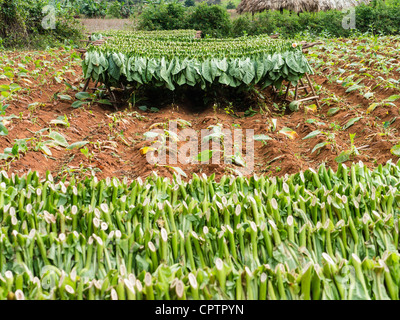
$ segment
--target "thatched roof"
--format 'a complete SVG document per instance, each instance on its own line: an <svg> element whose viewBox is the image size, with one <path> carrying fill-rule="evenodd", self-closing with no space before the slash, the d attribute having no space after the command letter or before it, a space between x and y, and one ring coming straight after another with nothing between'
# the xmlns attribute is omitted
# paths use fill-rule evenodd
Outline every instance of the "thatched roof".
<svg viewBox="0 0 400 320"><path fill-rule="evenodd" d="M324 11L333 9L342 10L351 7L356 6L362 3L368 3L372 0L242 0L240 4L238 5L237 10L238 13L249 12L258 12L266 10L279 10L284 9L289 10L295 12L302 12L306 11L311 12Z"/></svg>
<svg viewBox="0 0 400 320"><path fill-rule="evenodd" d="M346 8L354 7L363 3L367 4L373 0L320 0L317 2L321 3L320 11L325 11L334 9L339 10L348 9Z"/></svg>

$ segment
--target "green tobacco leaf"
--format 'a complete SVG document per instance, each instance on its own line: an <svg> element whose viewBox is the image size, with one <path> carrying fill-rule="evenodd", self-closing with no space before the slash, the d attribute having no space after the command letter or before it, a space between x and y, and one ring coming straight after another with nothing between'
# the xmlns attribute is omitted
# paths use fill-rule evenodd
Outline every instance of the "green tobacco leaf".
<svg viewBox="0 0 400 320"><path fill-rule="evenodd" d="M16 144L14 144L11 150L11 153L14 155L18 155L19 150L19 146L16 142Z"/></svg>
<svg viewBox="0 0 400 320"><path fill-rule="evenodd" d="M74 108L78 108L90 102L88 101L75 101L70 105Z"/></svg>
<svg viewBox="0 0 400 320"><path fill-rule="evenodd" d="M58 119L54 119L50 121L50 124L54 124L57 125L57 124L61 125L68 126L68 122L67 122L64 120Z"/></svg>
<svg viewBox="0 0 400 320"><path fill-rule="evenodd" d="M49 137L53 139L56 143L63 147L67 148L69 145L67 141L64 136L59 133L55 131L51 131L53 132L50 132Z"/></svg>
<svg viewBox="0 0 400 320"><path fill-rule="evenodd" d="M400 100L400 95L393 95L388 98L383 100L386 101L393 102L398 100L399 98Z"/></svg>
<svg viewBox="0 0 400 320"><path fill-rule="evenodd" d="M247 117L251 117L257 114L257 111L253 110L250 106L250 108L244 112L244 116Z"/></svg>
<svg viewBox="0 0 400 320"><path fill-rule="evenodd" d="M192 126L190 122L182 119L178 119L174 120L170 120L170 122L172 121L176 121L178 125L184 128L186 127L190 127Z"/></svg>
<svg viewBox="0 0 400 320"><path fill-rule="evenodd" d="M311 153L313 153L317 150L323 147L329 143L325 141L323 142L322 142L316 145L315 146L312 151Z"/></svg>
<svg viewBox="0 0 400 320"><path fill-rule="evenodd" d="M45 154L49 156L53 155L52 154L51 150L45 145L41 145L40 148L41 151Z"/></svg>
<svg viewBox="0 0 400 320"><path fill-rule="evenodd" d="M339 112L341 108L337 107L333 108L330 108L327 113L328 116L332 116L338 112L338 110Z"/></svg>
<svg viewBox="0 0 400 320"><path fill-rule="evenodd" d="M254 140L257 141L261 141L272 140L272 138L267 135L263 134L259 134L261 135L254 135Z"/></svg>
<svg viewBox="0 0 400 320"><path fill-rule="evenodd" d="M350 154L351 154L350 150L346 150L342 152L339 156L335 158L335 161L339 163L342 163L349 160L350 158Z"/></svg>
<svg viewBox="0 0 400 320"><path fill-rule="evenodd" d="M96 102L101 104L112 105L112 102L110 100L106 99L99 99L101 100L96 100Z"/></svg>
<svg viewBox="0 0 400 320"><path fill-rule="evenodd" d="M318 109L316 104L312 104L304 107L304 111L307 113L308 112L317 112Z"/></svg>
<svg viewBox="0 0 400 320"><path fill-rule="evenodd" d="M10 86L10 90L13 92L17 91L22 89L18 84L14 83L13 82Z"/></svg>
<svg viewBox="0 0 400 320"><path fill-rule="evenodd" d="M142 135L147 139L153 139L159 136L160 134L161 133L150 131L146 132Z"/></svg>
<svg viewBox="0 0 400 320"><path fill-rule="evenodd" d="M390 121L386 121L384 122L383 123L383 127L386 129L388 129L391 123Z"/></svg>
<svg viewBox="0 0 400 320"><path fill-rule="evenodd" d="M400 144L393 146L390 151L391 151L392 154L397 156L400 157Z"/></svg>
<svg viewBox="0 0 400 320"><path fill-rule="evenodd" d="M297 101L292 101L289 105L289 109L294 112L298 111L299 109L299 107L301 103Z"/></svg>
<svg viewBox="0 0 400 320"><path fill-rule="evenodd" d="M211 158L213 154L214 151L212 150L205 150L201 152L196 156L195 155L194 159L200 162L208 162Z"/></svg>
<svg viewBox="0 0 400 320"><path fill-rule="evenodd" d="M9 104L5 104L5 105L0 104L0 112L4 112L9 106Z"/></svg>
<svg viewBox="0 0 400 320"><path fill-rule="evenodd" d="M383 101L383 105L386 106L391 106L396 107L396 104L395 104L391 102Z"/></svg>
<svg viewBox="0 0 400 320"><path fill-rule="evenodd" d="M320 130L316 130L312 132L307 135L307 136L302 139L302 140L316 137L317 135L321 134L321 131Z"/></svg>
<svg viewBox="0 0 400 320"><path fill-rule="evenodd" d="M0 160L6 160L11 157L9 154L10 153L0 153Z"/></svg>
<svg viewBox="0 0 400 320"><path fill-rule="evenodd" d="M346 93L348 93L356 90L359 89L363 88L364 86L356 84L357 85L353 85L346 90Z"/></svg>
<svg viewBox="0 0 400 320"><path fill-rule="evenodd" d="M369 99L374 96L374 93L372 92L366 92L368 93L364 94L364 98Z"/></svg>
<svg viewBox="0 0 400 320"><path fill-rule="evenodd" d="M4 75L8 78L10 79L14 78L14 74L12 72L8 71L6 71L5 73L4 71Z"/></svg>
<svg viewBox="0 0 400 320"><path fill-rule="evenodd" d="M57 97L61 100L72 100L72 97L70 95L62 94L61 95L57 95Z"/></svg>
<svg viewBox="0 0 400 320"><path fill-rule="evenodd" d="M224 134L219 132L215 132L215 133L210 134L204 137L203 138L203 142L206 142L211 140L215 141L219 141L223 138Z"/></svg>
<svg viewBox="0 0 400 320"><path fill-rule="evenodd" d="M244 167L246 166L246 164L240 152L235 153L231 158L234 164Z"/></svg>
<svg viewBox="0 0 400 320"><path fill-rule="evenodd" d="M90 142L88 141L80 141L76 142L72 144L67 147L67 150L77 149L82 147L88 143Z"/></svg>
<svg viewBox="0 0 400 320"><path fill-rule="evenodd" d="M177 133L174 132L169 130L165 130L165 132L172 140L176 142L179 141L179 137Z"/></svg>
<svg viewBox="0 0 400 320"><path fill-rule="evenodd" d="M283 128L278 132L285 135L289 138L293 140L293 139L298 138L298 136L297 132L296 132L290 128L286 127Z"/></svg>
<svg viewBox="0 0 400 320"><path fill-rule="evenodd" d="M323 122L318 121L315 119L308 119L304 122L309 123L314 123L318 126L325 126L325 123Z"/></svg>
<svg viewBox="0 0 400 320"><path fill-rule="evenodd" d="M0 121L0 136L4 136L8 135L8 130Z"/></svg>
<svg viewBox="0 0 400 320"><path fill-rule="evenodd" d="M181 175L185 177L187 177L186 173L180 168L179 167L165 166L174 170L180 175Z"/></svg>
<svg viewBox="0 0 400 320"><path fill-rule="evenodd" d="M273 132L276 131L277 125L277 118L276 120L275 118L271 120L273 126L272 130Z"/></svg>
<svg viewBox="0 0 400 320"><path fill-rule="evenodd" d="M381 103L372 103L367 109L366 113L368 114L372 112L376 109L377 106L381 105Z"/></svg>
<svg viewBox="0 0 400 320"><path fill-rule="evenodd" d="M344 130L348 128L353 125L355 125L353 124L357 122L363 117L355 117L357 118L353 118L348 121L343 127L343 131Z"/></svg>
<svg viewBox="0 0 400 320"><path fill-rule="evenodd" d="M91 99L92 97L92 95L90 93L86 92L79 92L75 94L76 99L82 100Z"/></svg>
<svg viewBox="0 0 400 320"><path fill-rule="evenodd" d="M8 85L2 84L4 85L0 85L0 92L10 91L10 86Z"/></svg>

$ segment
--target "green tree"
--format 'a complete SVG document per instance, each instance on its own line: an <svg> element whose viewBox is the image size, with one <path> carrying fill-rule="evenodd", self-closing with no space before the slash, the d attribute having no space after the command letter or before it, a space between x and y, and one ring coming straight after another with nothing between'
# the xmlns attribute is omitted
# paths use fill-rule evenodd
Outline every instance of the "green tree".
<svg viewBox="0 0 400 320"><path fill-rule="evenodd" d="M226 6L227 9L235 9L236 8L235 4L231 1L230 0Z"/></svg>
<svg viewBox="0 0 400 320"><path fill-rule="evenodd" d="M185 7L183 3L179 2L174 2L168 3L162 2L158 4L152 4L145 8L142 13L139 17L139 28L145 30L167 30L182 29L186 28L185 15Z"/></svg>
<svg viewBox="0 0 400 320"><path fill-rule="evenodd" d="M190 7L195 6L195 1L193 0L185 0L184 4L185 4L186 7Z"/></svg>
<svg viewBox="0 0 400 320"><path fill-rule="evenodd" d="M20 38L20 40L25 40L27 37L27 33L24 16L24 12L22 10L22 1L18 0L0 0L0 38L7 39L13 38L14 39Z"/></svg>
<svg viewBox="0 0 400 320"><path fill-rule="evenodd" d="M232 26L229 13L223 7L216 5L207 5L206 3L202 3L195 8L188 17L188 27L191 29L201 30L203 35L208 35L214 37L225 37L230 36Z"/></svg>

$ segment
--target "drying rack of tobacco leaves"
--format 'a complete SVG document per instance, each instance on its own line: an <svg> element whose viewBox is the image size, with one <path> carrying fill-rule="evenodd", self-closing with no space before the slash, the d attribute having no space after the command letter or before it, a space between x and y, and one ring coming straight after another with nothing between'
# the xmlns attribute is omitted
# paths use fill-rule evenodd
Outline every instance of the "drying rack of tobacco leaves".
<svg viewBox="0 0 400 320"><path fill-rule="evenodd" d="M306 82L305 84L301 78L300 78L296 85L293 86L289 80L286 85L286 89L283 97L283 101L290 103L295 101L297 103L314 100L318 108L320 107L319 100L319 95L317 95L309 75L310 74L306 73L304 75ZM307 49L317 45L324 44L320 41L316 42L308 43L305 40L299 43L302 47L303 52ZM279 91L274 85L272 89L274 94L274 98L278 97ZM304 98L299 99L299 93L303 90L305 94ZM289 93L294 91L294 95L293 100L289 100Z"/></svg>
<svg viewBox="0 0 400 320"><path fill-rule="evenodd" d="M201 38L201 31L191 30L156 31L119 31L113 30L102 33L91 33L86 48L78 50L82 55L83 60L82 67L85 80L83 91L96 89L99 84L104 84L110 96L110 100L117 110L120 102L126 102L133 91L141 86L163 87L174 91L177 86L196 86L204 90L208 87L215 84L233 87L258 85L263 89L269 86L273 86L275 94L284 81L288 82L285 99L287 99L291 84L295 87L295 98L303 88L308 94L308 89L313 92L313 96L301 100L318 99L308 75L313 72L301 48L290 41L281 39L276 35L247 36L236 38L211 39ZM305 76L309 84L305 85L301 79ZM303 43L303 49L311 45ZM88 87L92 81L95 87ZM117 91L119 97L122 101L117 99Z"/></svg>
<svg viewBox="0 0 400 320"><path fill-rule="evenodd" d="M89 37L88 38L87 40L81 40L81 42L86 43L85 48L81 48L77 49L77 53L81 53L81 58L84 59L85 54L88 50L89 45L90 46L100 46L105 43L106 40L112 38L110 37L105 37L100 34L92 33L90 32L85 34ZM94 83L94 86L90 88L89 87L91 80L91 78L86 78L85 81L82 91L82 92L86 92L88 89L94 91L96 91L100 82L97 79ZM112 92L111 88L107 88L108 92L109 91L110 95L115 97Z"/></svg>

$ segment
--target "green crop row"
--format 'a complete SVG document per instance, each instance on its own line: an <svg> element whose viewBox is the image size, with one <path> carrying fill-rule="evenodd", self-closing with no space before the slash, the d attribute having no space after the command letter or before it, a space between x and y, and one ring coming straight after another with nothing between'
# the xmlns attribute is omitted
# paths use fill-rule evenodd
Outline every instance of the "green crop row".
<svg viewBox="0 0 400 320"><path fill-rule="evenodd" d="M342 163L336 172L321 166L317 172L310 169L291 176L272 178L254 176L250 178L223 176L219 182L214 181L214 176L196 176L186 183L176 175L172 181L154 174L145 180L109 179L99 181L95 178L55 182L49 173L42 180L35 171L21 177L0 172L0 299L273 299L398 299L400 280L399 242L400 164L389 163L372 171L360 163L348 168Z"/></svg>
<svg viewBox="0 0 400 320"><path fill-rule="evenodd" d="M271 85L279 86L283 80L288 80L295 84L305 73L312 73L312 69L302 52L300 47L290 41L273 39L267 36L244 37L232 39L195 39L186 33L179 33L163 31L160 35L150 32L122 32L114 33L102 46L91 46L86 54L82 64L84 76L111 86L130 85L134 86L149 85L158 87L164 86L172 90L177 86L194 86L199 85L203 89L212 84L218 84L236 87L241 85L258 84L264 87Z"/></svg>
<svg viewBox="0 0 400 320"><path fill-rule="evenodd" d="M102 39L109 37L133 37L137 39L150 39L155 38L159 40L168 40L185 39L189 40L194 39L197 31L195 30L179 29L181 30L158 30L157 32L149 31L140 31L130 32L123 30L110 29L105 31L99 32L95 32L91 34L91 40L94 41Z"/></svg>

